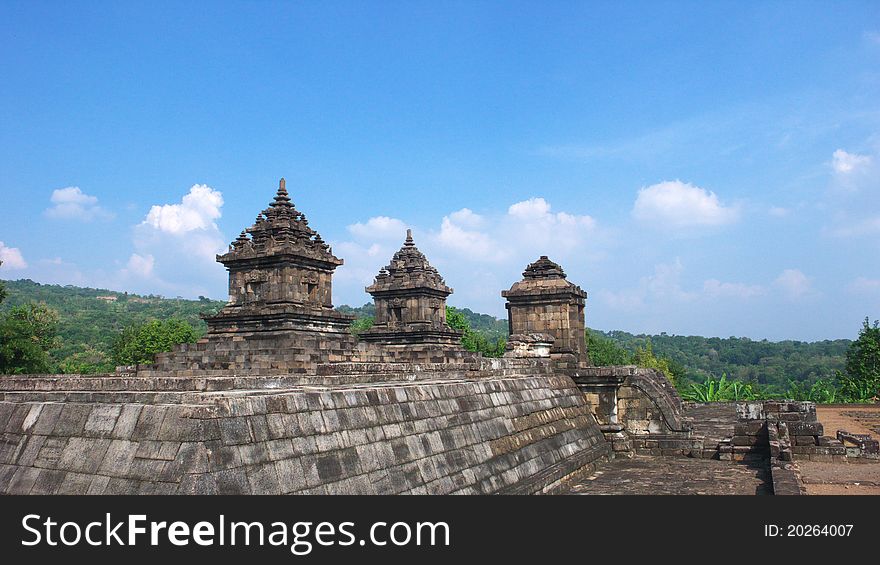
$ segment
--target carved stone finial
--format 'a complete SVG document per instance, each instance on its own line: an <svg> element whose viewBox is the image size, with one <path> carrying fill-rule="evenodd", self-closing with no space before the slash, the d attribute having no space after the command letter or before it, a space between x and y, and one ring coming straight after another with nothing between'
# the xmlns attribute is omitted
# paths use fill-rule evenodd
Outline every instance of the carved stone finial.
<svg viewBox="0 0 880 565"><path fill-rule="evenodd" d="M270 204L270 209L285 208L292 208L291 200L286 189L286 182L284 178L281 178L279 182L279 188L272 204Z"/></svg>
<svg viewBox="0 0 880 565"><path fill-rule="evenodd" d="M412 231L411 229L407 229L406 234L405 246L409 247L413 247L415 245L412 236Z"/></svg>

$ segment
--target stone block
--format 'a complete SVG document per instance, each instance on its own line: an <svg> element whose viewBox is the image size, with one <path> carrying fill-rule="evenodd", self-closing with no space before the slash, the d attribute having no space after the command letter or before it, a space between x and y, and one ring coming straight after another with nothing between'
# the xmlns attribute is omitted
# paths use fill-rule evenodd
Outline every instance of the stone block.
<svg viewBox="0 0 880 565"><path fill-rule="evenodd" d="M814 436L809 435L805 436L795 436L792 438L794 445L801 446L811 446L818 445L818 439Z"/></svg>
<svg viewBox="0 0 880 565"><path fill-rule="evenodd" d="M223 419L219 422L220 434L221 438L224 444L229 445L240 445L248 443L254 440L251 434L251 430L246 417L232 417Z"/></svg>
<svg viewBox="0 0 880 565"><path fill-rule="evenodd" d="M734 426L734 436L755 436L765 434L767 433L767 428L765 422L761 420L750 420L736 423Z"/></svg>
<svg viewBox="0 0 880 565"><path fill-rule="evenodd" d="M56 422L52 434L58 436L71 436L82 435L87 420L91 411L91 407L83 404L65 404Z"/></svg>
<svg viewBox="0 0 880 565"><path fill-rule="evenodd" d="M71 471L92 474L96 472L101 464L111 443L111 439L103 439L81 438L74 437L70 439L62 452L59 463L60 468Z"/></svg>
<svg viewBox="0 0 880 565"><path fill-rule="evenodd" d="M286 494L298 491L306 488L305 473L299 458L289 458L278 461L274 463L281 493Z"/></svg>
<svg viewBox="0 0 880 565"><path fill-rule="evenodd" d="M159 433L168 408L167 406L145 405L141 411L134 429L130 437L135 440L154 440L159 438Z"/></svg>
<svg viewBox="0 0 880 565"><path fill-rule="evenodd" d="M262 494L281 494L281 488L274 463L265 463L263 464L246 467L247 478L251 492Z"/></svg>
<svg viewBox="0 0 880 565"><path fill-rule="evenodd" d="M797 436L806 436L810 435L815 436L822 436L824 433L824 426L818 422L790 422L788 425L790 435Z"/></svg>
<svg viewBox="0 0 880 565"><path fill-rule="evenodd" d="M53 431L60 415L65 405L58 403L42 403L39 416L34 424L29 430L30 434L41 435L50 435Z"/></svg>
<svg viewBox="0 0 880 565"><path fill-rule="evenodd" d="M100 437L109 437L112 433L122 409L122 405L99 405L93 407L85 424L84 430L86 435Z"/></svg>
<svg viewBox="0 0 880 565"><path fill-rule="evenodd" d="M235 469L230 469L219 471L212 473L217 489L217 494L226 495L259 494L252 490L246 472L242 467Z"/></svg>
<svg viewBox="0 0 880 565"><path fill-rule="evenodd" d="M57 493L65 479L67 473L62 470L58 470L42 469L37 477L29 494L36 495L53 495Z"/></svg>
<svg viewBox="0 0 880 565"><path fill-rule="evenodd" d="M129 470L138 448L138 443L125 440L111 440L103 459L99 466L99 472L103 474L118 476L123 476L127 474Z"/></svg>
<svg viewBox="0 0 880 565"><path fill-rule="evenodd" d="M34 485L41 470L33 467L18 467L12 476L12 478L6 487L5 494L16 495L24 495L29 494Z"/></svg>
<svg viewBox="0 0 880 565"><path fill-rule="evenodd" d="M93 475L69 472L65 476L63 481L56 493L62 495L83 495L88 494Z"/></svg>
<svg viewBox="0 0 880 565"><path fill-rule="evenodd" d="M126 404L122 408L115 425L112 434L114 438L129 440L131 439L138 421L141 411L144 407L138 405Z"/></svg>

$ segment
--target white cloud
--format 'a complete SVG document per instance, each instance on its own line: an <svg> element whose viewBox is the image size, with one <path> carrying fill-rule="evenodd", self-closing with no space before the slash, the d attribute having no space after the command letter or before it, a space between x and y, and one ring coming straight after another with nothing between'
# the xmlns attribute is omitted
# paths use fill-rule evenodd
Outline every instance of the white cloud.
<svg viewBox="0 0 880 565"><path fill-rule="evenodd" d="M448 215L449 219L457 225L466 228L478 228L484 225L485 221L483 217L475 213L471 210L467 208L463 208Z"/></svg>
<svg viewBox="0 0 880 565"><path fill-rule="evenodd" d="M750 298L764 294L766 292L765 288L759 285L750 285L742 283L738 283L722 282L716 279L709 279L704 281L703 290L704 294L710 297L723 297Z"/></svg>
<svg viewBox="0 0 880 565"><path fill-rule="evenodd" d="M791 210L787 208L775 206L769 207L768 214L772 216L780 218L789 216L791 214Z"/></svg>
<svg viewBox="0 0 880 565"><path fill-rule="evenodd" d="M142 223L137 226L135 233L135 244L143 256L145 250L159 257L159 247L164 252L178 252L210 262L214 262L216 254L223 252L226 242L215 222L222 214L223 198L221 193L206 185L195 184L182 198L180 203L159 205L152 206Z"/></svg>
<svg viewBox="0 0 880 565"><path fill-rule="evenodd" d="M632 211L633 216L640 221L660 228L667 227L677 228L710 227L726 225L738 221L740 211L735 207L722 205L715 193L693 185L677 181L666 181L643 188L639 192Z"/></svg>
<svg viewBox="0 0 880 565"><path fill-rule="evenodd" d="M797 269L785 269L774 281L775 286L785 293L786 297L792 299L797 299L816 293L812 286L812 279Z"/></svg>
<svg viewBox="0 0 880 565"><path fill-rule="evenodd" d="M382 246L379 245L374 243L366 250L366 254L369 256L374 257L379 255L382 251Z"/></svg>
<svg viewBox="0 0 880 565"><path fill-rule="evenodd" d="M371 283L381 267L387 264L393 254L402 242L389 243L385 244L377 243L365 243L353 241L332 242L334 255L344 259L344 264L335 271L333 279L334 287L334 302L338 304L345 303L357 306L369 301L369 295L363 294L363 289Z"/></svg>
<svg viewBox="0 0 880 565"><path fill-rule="evenodd" d="M111 219L113 214L98 205L98 198L84 193L79 187L67 187L54 190L50 198L53 206L44 211L47 217L61 219L74 219L88 222L94 219Z"/></svg>
<svg viewBox="0 0 880 565"><path fill-rule="evenodd" d="M366 223L356 223L348 226L348 230L351 234L360 239L367 239L394 240L398 239L402 242L405 237L407 227L406 223L399 219L386 216L371 217Z"/></svg>
<svg viewBox="0 0 880 565"><path fill-rule="evenodd" d="M440 245L446 249L450 250L469 258L488 260L498 260L504 256L500 249L488 234L480 231L468 229L459 225L456 219L464 219L467 225L473 225L472 216L462 215L460 211L443 217L440 230L436 238Z"/></svg>
<svg viewBox="0 0 880 565"><path fill-rule="evenodd" d="M555 255L564 257L576 249L582 248L587 236L596 228L596 221L588 215L575 215L564 212L554 213L549 202L539 196L509 205L505 215L485 217L465 208L451 213L443 217L439 231L433 239L454 258L484 262L502 263L514 260L526 264L552 249Z"/></svg>
<svg viewBox="0 0 880 565"><path fill-rule="evenodd" d="M840 174L851 174L859 171L871 164L871 157L867 155L862 155L853 153L849 153L841 149L837 149L833 154L832 159L832 165L834 170Z"/></svg>
<svg viewBox="0 0 880 565"><path fill-rule="evenodd" d="M24 269L28 266L19 248L8 247L0 240L0 261L2 261L0 268L11 270L15 270Z"/></svg>
<svg viewBox="0 0 880 565"><path fill-rule="evenodd" d="M550 248L558 256L565 257L577 251L583 252L589 236L595 236L597 229L597 222L590 215L579 215L562 212L554 213L549 202L539 197L535 197L513 204L508 209L508 213L499 226L501 233L498 239L509 242L526 258L532 261L538 256L547 253Z"/></svg>
<svg viewBox="0 0 880 565"><path fill-rule="evenodd" d="M846 221L843 226L827 230L827 233L837 237L854 237L867 236L880 233L880 216L867 218L853 221L853 220Z"/></svg>
<svg viewBox="0 0 880 565"><path fill-rule="evenodd" d="M848 290L857 293L873 293L880 292L880 279L871 279L859 276L853 282L848 285Z"/></svg>
<svg viewBox="0 0 880 565"><path fill-rule="evenodd" d="M223 197L221 192L202 184L194 184L178 203L168 204L159 204L152 206L142 222L135 226L133 233L134 252L125 265L118 270L118 278L141 288L148 286L159 289L163 292L190 296L209 295L218 296L219 292L206 289L204 284L209 280L219 288L224 278L224 269L216 261L216 255L226 251L228 241L220 231L215 221L222 216Z"/></svg>
<svg viewBox="0 0 880 565"><path fill-rule="evenodd" d="M512 205L508 208L508 215L527 221L534 219L546 217L549 214L551 207L543 198L537 197L533 197L528 200L516 203Z"/></svg>
<svg viewBox="0 0 880 565"><path fill-rule="evenodd" d="M153 205L142 224L154 227L158 231L174 235L181 235L192 231L216 229L215 220L221 217L221 209L224 203L221 192L217 191L206 185L198 184L192 186L188 194L183 197L179 204Z"/></svg>
<svg viewBox="0 0 880 565"><path fill-rule="evenodd" d="M698 293L685 291L681 285L681 275L684 269L681 259L677 258L671 263L662 263L655 265L653 274L640 278L639 283L635 288L625 288L617 291L601 290L598 293L600 300L611 308L625 310L634 310L644 307L648 301L667 302L690 302L699 297Z"/></svg>
<svg viewBox="0 0 880 565"><path fill-rule="evenodd" d="M152 276L155 264L155 258L151 255L144 256L134 253L130 257L126 267L127 272L137 276L147 278Z"/></svg>
<svg viewBox="0 0 880 565"><path fill-rule="evenodd" d="M570 265L570 273L575 273L597 256L596 241L602 237L593 217L565 212L555 212L544 198L536 197L520 202L516 202L492 213L480 214L466 207L441 216L435 229L414 229L415 242L456 291L453 301L487 312L504 315L499 292L517 279L525 266L545 254ZM336 255L345 258L345 264L338 269L334 278L334 293L340 303L360 304L369 299L362 291L403 242L406 224L400 220L387 216L379 216L347 226L351 240L332 242Z"/></svg>
<svg viewBox="0 0 880 565"><path fill-rule="evenodd" d="M735 282L723 282L717 279L706 279L700 290L688 290L684 288L681 281L684 270L683 262L677 257L673 262L656 264L653 274L641 278L635 288L625 288L617 291L601 290L597 293L600 300L611 308L629 311L637 311L649 305L676 308L676 305L710 301L714 303L722 299L732 299L743 300L750 299L766 294L766 287Z"/></svg>

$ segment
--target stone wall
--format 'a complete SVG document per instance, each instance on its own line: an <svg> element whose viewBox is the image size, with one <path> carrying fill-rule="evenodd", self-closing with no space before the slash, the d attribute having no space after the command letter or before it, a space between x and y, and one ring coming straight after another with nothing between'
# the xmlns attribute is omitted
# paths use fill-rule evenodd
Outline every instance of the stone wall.
<svg viewBox="0 0 880 565"><path fill-rule="evenodd" d="M584 399L570 378L539 373L547 369L537 362L527 365L537 375L523 376L524 363L493 367L489 363L476 372L445 366L443 373L417 366L382 378L365 365L340 366L339 374L325 367L323 377L308 376L309 385L296 384L297 376L201 378L105 377L28 377L32 389L19 382L5 382L0 404L0 492L11 494L214 493L226 494L323 493L379 494L402 493L550 493L591 470L611 453ZM368 384L364 371L384 382Z"/></svg>
<svg viewBox="0 0 880 565"><path fill-rule="evenodd" d="M157 354L154 365L143 365L136 368L138 376L150 377L155 376L205 377L235 375L293 374L300 375L316 374L320 365L338 363L446 363L455 364L464 362L479 363L480 356L457 345L447 347L438 345L422 344L400 346L358 342L356 338L348 333L339 333L289 330L225 336L212 335L194 344L180 344L171 352Z"/></svg>
<svg viewBox="0 0 880 565"><path fill-rule="evenodd" d="M615 453L640 453L652 455L704 457L702 437L693 436L690 424L682 416L682 400L666 376L656 370L639 368L634 366L615 367L583 367L578 369L574 379L583 393L608 441L612 442Z"/></svg>

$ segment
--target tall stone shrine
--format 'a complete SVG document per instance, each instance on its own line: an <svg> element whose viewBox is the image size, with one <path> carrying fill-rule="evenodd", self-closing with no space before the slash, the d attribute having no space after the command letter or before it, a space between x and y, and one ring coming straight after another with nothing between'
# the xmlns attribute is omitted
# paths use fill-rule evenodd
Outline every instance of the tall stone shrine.
<svg viewBox="0 0 880 565"><path fill-rule="evenodd" d="M260 213L252 226L241 232L240 236L232 242L227 253L216 257L229 271L229 303L215 316L206 318L210 334L297 329L301 330L346 333L352 318L334 311L332 300L332 276L335 268L343 264L343 260L336 257L318 233L310 227L304 214L296 209L289 196L282 177L277 193L269 207Z"/></svg>

